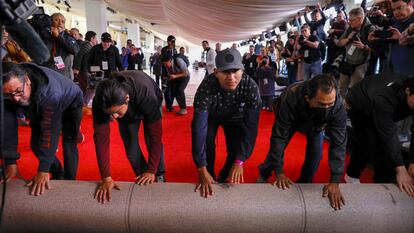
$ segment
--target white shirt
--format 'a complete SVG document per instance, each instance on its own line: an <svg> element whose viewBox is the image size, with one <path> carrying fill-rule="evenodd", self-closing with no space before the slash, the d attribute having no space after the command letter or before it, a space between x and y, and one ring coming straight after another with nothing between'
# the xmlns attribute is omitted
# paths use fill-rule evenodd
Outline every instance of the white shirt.
<svg viewBox="0 0 414 233"><path fill-rule="evenodd" d="M216 54L215 50L210 48L207 53L206 60L206 67L208 74L214 73L214 71L216 67L215 60Z"/></svg>

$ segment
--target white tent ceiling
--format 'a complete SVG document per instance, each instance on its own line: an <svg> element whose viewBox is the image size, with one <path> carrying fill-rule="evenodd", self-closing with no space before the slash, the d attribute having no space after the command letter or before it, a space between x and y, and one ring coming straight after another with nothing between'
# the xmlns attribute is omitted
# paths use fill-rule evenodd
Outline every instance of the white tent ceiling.
<svg viewBox="0 0 414 233"><path fill-rule="evenodd" d="M118 11L137 19L140 25L146 28L167 35L172 34L195 44L199 45L203 39L215 42L227 42L248 39L255 35L259 34L263 31L292 18L299 10L303 9L305 5L314 5L316 1L290 0L182 0L104 0L108 5Z"/></svg>

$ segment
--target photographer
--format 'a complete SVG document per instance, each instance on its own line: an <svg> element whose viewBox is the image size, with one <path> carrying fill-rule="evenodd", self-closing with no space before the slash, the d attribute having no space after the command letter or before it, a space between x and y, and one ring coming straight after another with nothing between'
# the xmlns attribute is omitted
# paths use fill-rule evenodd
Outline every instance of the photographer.
<svg viewBox="0 0 414 233"><path fill-rule="evenodd" d="M304 24L301 29L302 34L299 38L297 48L301 53L304 60L303 73L303 79L308 80L317 75L322 74L321 55L319 47L319 38L315 35L311 35L309 25Z"/></svg>
<svg viewBox="0 0 414 233"><path fill-rule="evenodd" d="M262 110L264 110L273 111L272 104L275 93L275 86L276 72L274 68L269 65L270 63L270 58L268 57L264 57L261 61L261 62L255 73L255 77L256 77L258 81L259 91L262 101Z"/></svg>
<svg viewBox="0 0 414 233"><path fill-rule="evenodd" d="M95 72L97 70L90 70L94 67L98 67L104 74L104 78L108 78L112 72L122 71L124 69L120 55L119 50L112 43L111 35L105 31L101 36L101 43L94 46L91 48L87 62L88 64L88 68L91 72Z"/></svg>
<svg viewBox="0 0 414 233"><path fill-rule="evenodd" d="M392 26L387 30L389 33L387 39L391 41L391 47L388 58L388 66L389 70L397 73L409 75L414 73L414 68L412 60L414 56L414 45L403 45L399 43L401 37L401 33L405 30L409 28L410 24L414 23L414 13L413 4L412 0L393 0L391 4L392 6L394 16ZM375 33L371 33L369 37L370 41L376 41L380 39Z"/></svg>
<svg viewBox="0 0 414 233"><path fill-rule="evenodd" d="M404 31L403 31L399 40L399 44L404 46L407 45L413 45L414 43L414 23L411 23L409 27Z"/></svg>
<svg viewBox="0 0 414 233"><path fill-rule="evenodd" d="M372 51L368 68L366 75L367 76L375 74L376 68L379 59L379 74L385 70L386 64L387 55L389 52L389 40L386 39L389 37L388 27L392 25L392 17L393 17L391 5L391 0L386 0L379 3L377 3L367 12L367 16L371 23L376 26L380 28L374 32L381 40L374 41L370 41Z"/></svg>
<svg viewBox="0 0 414 233"><path fill-rule="evenodd" d="M255 71L257 67L256 58L257 57L254 52L254 45L250 45L249 48L249 52L247 52L243 55L242 62L244 66L245 73L251 77L257 84L258 82L258 81L255 77Z"/></svg>
<svg viewBox="0 0 414 233"><path fill-rule="evenodd" d="M293 35L291 35L288 40L285 47L283 48L282 52L282 56L286 61L287 70L288 74L289 85L296 82L297 68L297 60L295 55L295 51L294 46L295 48L296 37Z"/></svg>
<svg viewBox="0 0 414 233"><path fill-rule="evenodd" d="M375 30L374 26L370 23L369 19L365 17L365 14L362 8L358 7L353 9L349 12L349 22L350 26L347 30L341 37L337 44L339 46L344 46L346 50L345 58L340 67L340 73L339 88L341 96L345 97L348 89L356 83L364 78L366 72L368 67L368 63L371 49L368 45L368 34Z"/></svg>
<svg viewBox="0 0 414 233"><path fill-rule="evenodd" d="M314 35L318 36L322 41L326 41L327 36L324 30L324 26L326 22L326 17L319 3L317 3L311 14L312 20L312 21L309 20L307 14L311 11L311 7L307 6L305 9L305 13L304 16L306 23L310 26L311 32Z"/></svg>
<svg viewBox="0 0 414 233"><path fill-rule="evenodd" d="M330 65L331 65L336 57L340 54L344 53L345 49L342 47L337 46L336 44L338 40L347 29L349 26L346 20L345 19L345 13L342 11L338 11L336 16L335 21L331 26L332 27L328 30L329 36L327 42L326 41L328 48L327 59L326 63Z"/></svg>

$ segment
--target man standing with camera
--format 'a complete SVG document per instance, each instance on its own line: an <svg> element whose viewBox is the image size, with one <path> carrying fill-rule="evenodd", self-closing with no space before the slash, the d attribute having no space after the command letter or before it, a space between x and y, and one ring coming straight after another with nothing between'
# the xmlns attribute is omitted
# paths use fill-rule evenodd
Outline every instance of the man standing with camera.
<svg viewBox="0 0 414 233"><path fill-rule="evenodd" d="M338 42L338 46L344 46L346 50L345 58L340 67L340 76L339 85L340 95L344 98L346 95L348 88L351 88L354 84L363 79L367 70L371 50L368 44L368 35L375 30L374 26L370 23L369 19L365 17L365 14L362 8L358 7L353 9L349 12L349 24L350 26L347 31L343 34Z"/></svg>
<svg viewBox="0 0 414 233"><path fill-rule="evenodd" d="M302 55L304 60L303 77L304 80L308 80L319 74L322 74L322 68L321 53L319 47L320 39L315 35L311 35L311 30L309 25L303 25L301 29L302 34L299 38L299 44L297 45Z"/></svg>
<svg viewBox="0 0 414 233"><path fill-rule="evenodd" d="M112 72L120 71L124 70L124 69L120 55L119 50L112 44L113 42L109 33L105 32L101 34L101 43L94 46L92 48L90 51L89 56L87 61L89 70L92 72L103 71L104 75L104 78L108 78Z"/></svg>
<svg viewBox="0 0 414 233"><path fill-rule="evenodd" d="M391 45L391 49L389 55L389 67L391 71L402 74L409 75L414 73L414 68L412 60L414 56L414 45L402 45L398 42L401 37L401 33L408 28L410 24L414 23L414 11L413 4L412 0L393 0L391 4L394 16L392 26L387 30L393 35L387 39L392 41ZM371 35L370 39L374 40L379 39Z"/></svg>

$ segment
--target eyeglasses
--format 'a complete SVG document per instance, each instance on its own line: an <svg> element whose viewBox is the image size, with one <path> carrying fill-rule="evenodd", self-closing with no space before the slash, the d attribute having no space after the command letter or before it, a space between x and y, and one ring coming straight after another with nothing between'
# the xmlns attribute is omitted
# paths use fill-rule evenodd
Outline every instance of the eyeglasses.
<svg viewBox="0 0 414 233"><path fill-rule="evenodd" d="M26 77L23 81L23 86L20 91L19 88L14 91L15 92L9 93L4 93L4 98L8 100L12 100L16 97L20 97L24 96L26 80Z"/></svg>

